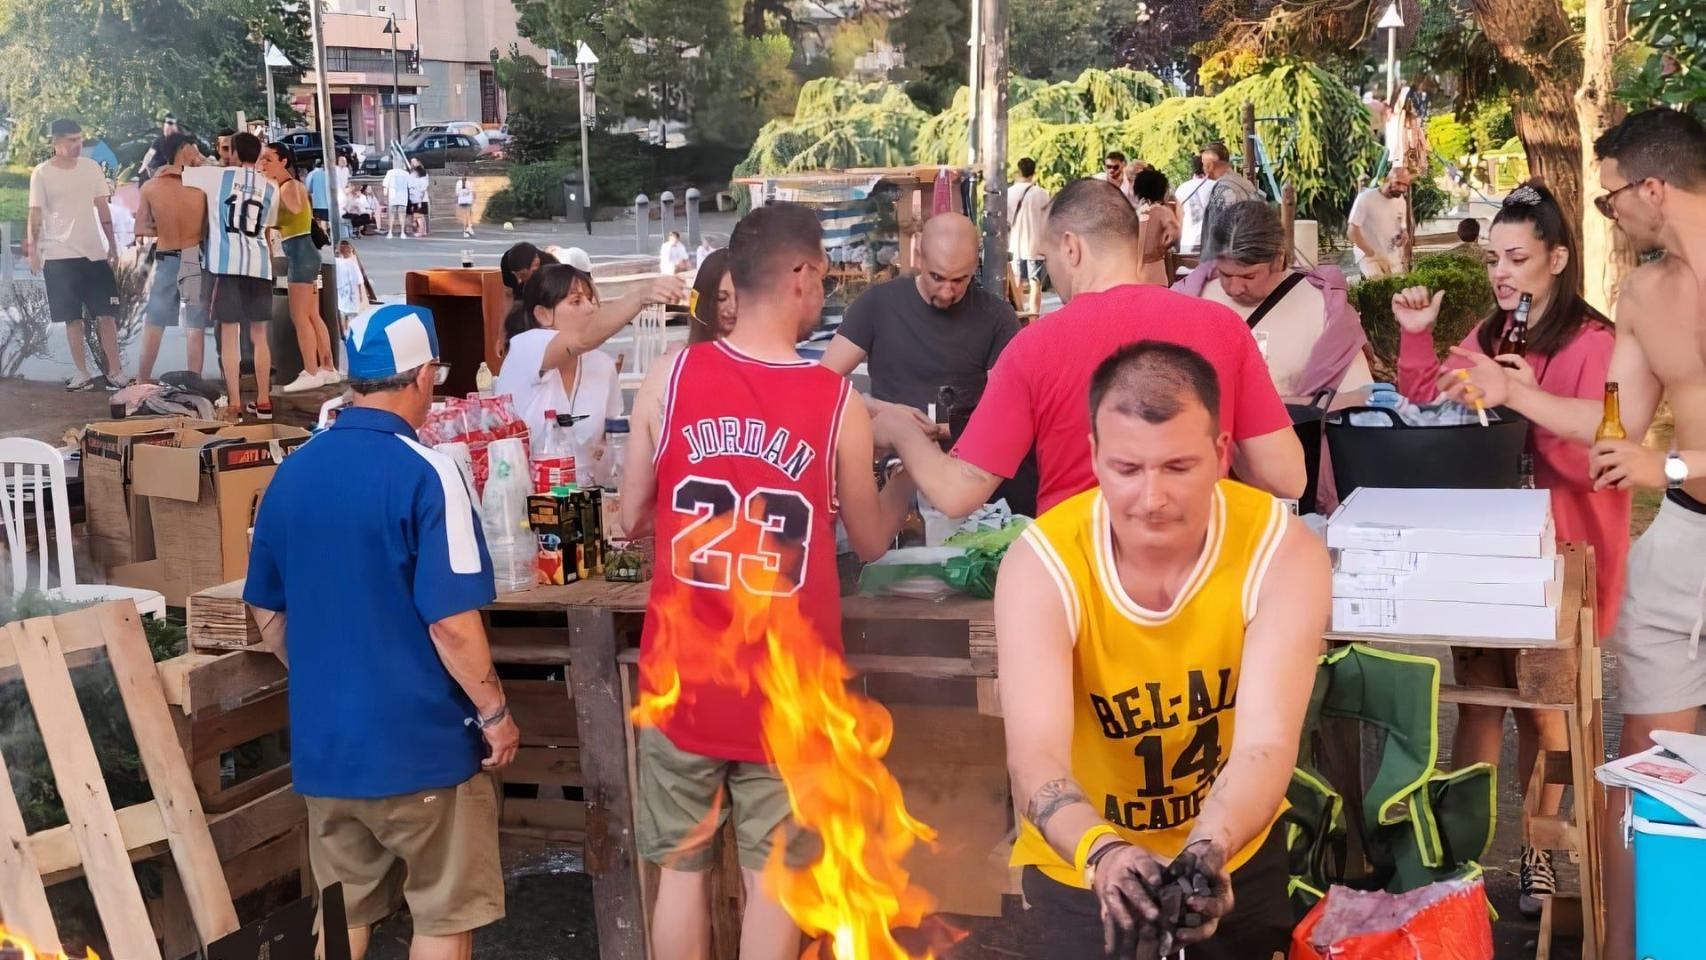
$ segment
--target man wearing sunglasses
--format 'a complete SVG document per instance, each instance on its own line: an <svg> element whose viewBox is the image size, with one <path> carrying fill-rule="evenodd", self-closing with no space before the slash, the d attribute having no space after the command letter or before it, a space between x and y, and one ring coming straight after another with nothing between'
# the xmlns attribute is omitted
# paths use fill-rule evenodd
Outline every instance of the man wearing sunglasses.
<svg viewBox="0 0 1706 960"><path fill-rule="evenodd" d="M1115 150L1107 153L1105 157L1103 171L1094 175L1092 179L1113 183L1129 201L1135 203L1133 196L1133 185L1126 175L1127 159L1123 152Z"/></svg>
<svg viewBox="0 0 1706 960"><path fill-rule="evenodd" d="M1685 112L1654 109L1632 115L1603 134L1595 144L1603 192L1594 202L1601 213L1613 219L1641 252L1664 251L1662 256L1637 268L1624 279L1616 306L1616 342L1605 379L1619 384L1625 440L1593 442L1603 412L1600 402L1548 394L1485 357L1457 351L1473 363L1470 384L1453 387L1454 398L1464 398L1467 385L1480 388L1485 405L1506 404L1548 430L1593 446L1588 463L1597 487L1665 489L1661 511L1630 552L1626 590L1611 646L1619 653L1619 700L1626 717L1620 746L1625 756L1651 748L1655 731L1693 731L1706 697L1706 653L1699 650L1706 619L1706 281L1706 127ZM1606 818L1610 834L1602 837L1608 896L1607 958L1623 960L1633 953L1630 866L1616 818ZM1668 400L1676 424L1669 450L1642 445L1661 398Z"/></svg>
<svg viewBox="0 0 1706 960"><path fill-rule="evenodd" d="M415 439L443 373L431 311L419 306L387 305L353 319L345 344L354 399L330 428L281 462L257 513L244 594L270 647L288 653L294 785L308 805L310 858L319 887L342 882L353 958L365 956L371 926L407 902L413 918L412 958L468 958L474 929L504 917L504 883L498 853L496 772L514 759L520 738L493 665L479 610L495 598L492 567L469 491L455 463Z"/></svg>

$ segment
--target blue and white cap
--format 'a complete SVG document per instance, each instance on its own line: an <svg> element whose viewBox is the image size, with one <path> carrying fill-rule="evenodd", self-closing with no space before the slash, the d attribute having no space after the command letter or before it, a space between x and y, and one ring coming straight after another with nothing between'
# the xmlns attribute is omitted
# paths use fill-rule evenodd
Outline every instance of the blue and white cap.
<svg viewBox="0 0 1706 960"><path fill-rule="evenodd" d="M344 344L349 361L349 375L352 380L383 380L438 359L438 344L432 310L416 305L387 304L353 318Z"/></svg>

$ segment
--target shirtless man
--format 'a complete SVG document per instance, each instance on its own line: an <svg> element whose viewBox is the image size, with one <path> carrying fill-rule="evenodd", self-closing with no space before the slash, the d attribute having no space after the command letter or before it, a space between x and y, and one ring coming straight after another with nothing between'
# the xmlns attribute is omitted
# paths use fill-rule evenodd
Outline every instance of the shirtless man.
<svg viewBox="0 0 1706 960"><path fill-rule="evenodd" d="M138 244L155 237L154 268L149 287L144 334L138 374L140 380L150 382L165 329L179 323L180 304L185 307L186 369L200 376L204 360L207 310L200 295L201 245L206 232L206 193L182 184L181 169L201 165L202 157L193 136L175 133L162 141L161 148L165 163L141 189L136 228Z"/></svg>
<svg viewBox="0 0 1706 960"><path fill-rule="evenodd" d="M1452 384L1446 392L1462 400L1469 385L1479 388L1487 405L1505 404L1555 433L1593 446L1588 465L1600 487L1665 489L1667 495L1658 515L1630 552L1626 591L1613 644L1619 655L1619 695L1625 718L1620 751L1626 756L1650 748L1654 730L1693 731L1706 697L1706 657L1698 653L1706 607L1706 127L1686 113L1656 108L1630 116L1595 142L1604 192L1594 204L1644 251L1664 250L1664 256L1629 273L1616 306L1616 342L1607 378L1619 384L1624 427L1631 440L1593 442L1603 409L1598 402L1550 395L1486 357L1453 349L1473 364L1470 384ZM1602 845L1606 866L1607 960L1623 960L1632 954L1632 893L1629 862L1615 818L1606 817ZM1668 451L1641 445L1661 397L1667 399L1675 417L1675 440Z"/></svg>

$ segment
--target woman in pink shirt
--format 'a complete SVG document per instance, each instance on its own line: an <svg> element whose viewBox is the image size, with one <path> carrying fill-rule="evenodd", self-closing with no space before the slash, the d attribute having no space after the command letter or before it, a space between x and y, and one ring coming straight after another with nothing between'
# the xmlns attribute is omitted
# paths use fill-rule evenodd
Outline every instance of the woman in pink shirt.
<svg viewBox="0 0 1706 960"><path fill-rule="evenodd" d="M1574 235L1551 192L1536 179L1510 193L1492 222L1486 261L1498 308L1467 335L1460 349L1493 355L1522 294L1532 295L1526 355L1496 357L1517 369L1513 374L1557 395L1601 400L1615 337L1609 321L1581 298L1582 268ZM1628 491L1593 491L1586 448L1531 424L1528 442L1536 485L1550 491L1557 538L1588 542L1594 547L1597 565L1598 625L1601 637L1609 634L1622 593L1632 499ZM1400 391L1415 403L1435 401L1442 372L1431 333L1445 294L1414 286L1393 296L1393 311L1402 331L1398 365ZM1455 765L1499 761L1504 708L1461 704L1452 760ZM1567 750L1567 731L1560 712L1517 710L1519 783L1525 790L1538 749ZM1458 651L1455 673L1460 684L1515 687L1514 652ZM1551 852L1523 849L1521 911L1538 915L1539 899L1553 892ZM1542 811L1556 813L1563 788L1548 788ZM1445 374L1466 363L1451 361Z"/></svg>

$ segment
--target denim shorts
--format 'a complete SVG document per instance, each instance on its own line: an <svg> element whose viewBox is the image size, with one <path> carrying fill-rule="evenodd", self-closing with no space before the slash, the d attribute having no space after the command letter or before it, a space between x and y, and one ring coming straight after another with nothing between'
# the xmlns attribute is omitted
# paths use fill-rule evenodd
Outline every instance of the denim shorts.
<svg viewBox="0 0 1706 960"><path fill-rule="evenodd" d="M323 261L318 250L314 245L311 233L283 239L282 245L287 263L287 278L289 283L313 283L319 276Z"/></svg>
<svg viewBox="0 0 1706 960"><path fill-rule="evenodd" d="M148 289L145 312L147 325L163 328L178 325L180 304L184 305L184 327L191 329L205 329L207 325L207 312L197 289L183 290L186 272L193 276L199 273L199 267L192 261L187 272L182 251L156 253ZM189 252L195 261L199 261L199 250Z"/></svg>

